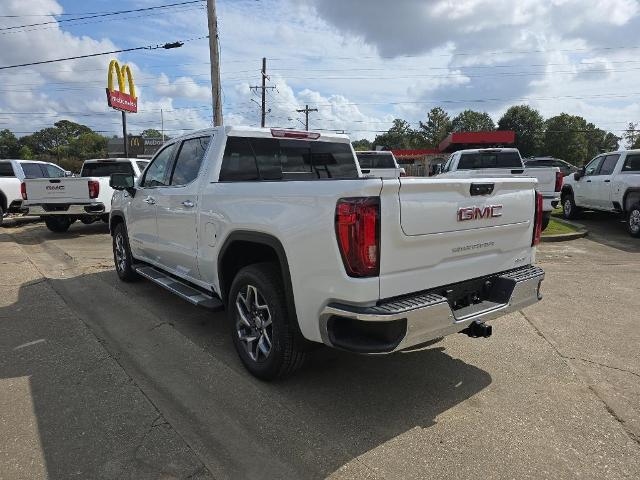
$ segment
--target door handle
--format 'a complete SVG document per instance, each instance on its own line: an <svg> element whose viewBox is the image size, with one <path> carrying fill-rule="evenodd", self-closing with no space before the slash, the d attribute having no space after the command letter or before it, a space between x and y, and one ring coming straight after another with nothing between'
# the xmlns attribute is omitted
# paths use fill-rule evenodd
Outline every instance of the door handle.
<svg viewBox="0 0 640 480"><path fill-rule="evenodd" d="M585 182L590 183L591 183L591 180L588 180Z"/></svg>
<svg viewBox="0 0 640 480"><path fill-rule="evenodd" d="M143 200L143 201L148 204L153 205L156 203L155 199L149 196Z"/></svg>
<svg viewBox="0 0 640 480"><path fill-rule="evenodd" d="M189 200L186 200L182 202L182 205L187 208L193 208L195 205L193 201Z"/></svg>
<svg viewBox="0 0 640 480"><path fill-rule="evenodd" d="M611 180L609 179L605 180L604 179L604 183L610 183Z"/></svg>

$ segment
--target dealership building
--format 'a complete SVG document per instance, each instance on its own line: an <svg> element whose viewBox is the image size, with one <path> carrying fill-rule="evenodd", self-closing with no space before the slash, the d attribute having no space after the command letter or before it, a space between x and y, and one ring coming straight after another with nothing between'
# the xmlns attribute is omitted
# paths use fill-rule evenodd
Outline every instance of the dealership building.
<svg viewBox="0 0 640 480"><path fill-rule="evenodd" d="M470 132L457 132L449 134L435 149L394 149L392 152L400 165L409 175L426 176L432 175L437 165L446 162L450 154L459 150L477 148L504 147L513 147L515 143L515 132L508 130L498 130L496 131Z"/></svg>

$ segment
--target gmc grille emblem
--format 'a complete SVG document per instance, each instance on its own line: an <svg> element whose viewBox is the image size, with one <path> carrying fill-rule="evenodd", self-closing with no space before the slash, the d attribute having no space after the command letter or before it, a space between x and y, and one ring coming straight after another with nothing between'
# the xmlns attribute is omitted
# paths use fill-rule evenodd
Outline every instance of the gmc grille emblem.
<svg viewBox="0 0 640 480"><path fill-rule="evenodd" d="M502 216L502 205L488 205L483 207L472 206L470 207L462 207L457 210L457 217L458 221L476 220L500 217Z"/></svg>

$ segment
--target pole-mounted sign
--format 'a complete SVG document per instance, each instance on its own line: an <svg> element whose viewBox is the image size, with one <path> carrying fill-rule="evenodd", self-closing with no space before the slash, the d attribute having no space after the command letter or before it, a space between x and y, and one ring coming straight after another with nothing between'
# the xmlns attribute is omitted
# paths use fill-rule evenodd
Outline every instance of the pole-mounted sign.
<svg viewBox="0 0 640 480"><path fill-rule="evenodd" d="M127 65L120 66L117 60L111 60L108 71L108 85L106 90L108 105L117 110L133 113L137 113L137 99L135 90L135 86L132 73L130 67ZM114 90L113 73L115 72L118 84L118 89ZM128 90L128 94L125 90L125 75L127 76Z"/></svg>

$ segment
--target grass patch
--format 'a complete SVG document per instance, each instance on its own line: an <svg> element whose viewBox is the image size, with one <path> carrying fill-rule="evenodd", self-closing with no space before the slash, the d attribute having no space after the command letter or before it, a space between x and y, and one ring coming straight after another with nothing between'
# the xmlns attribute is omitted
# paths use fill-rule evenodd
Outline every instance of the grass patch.
<svg viewBox="0 0 640 480"><path fill-rule="evenodd" d="M560 222L553 218L551 218L548 227L542 233L543 236L572 233L579 231L579 228Z"/></svg>

